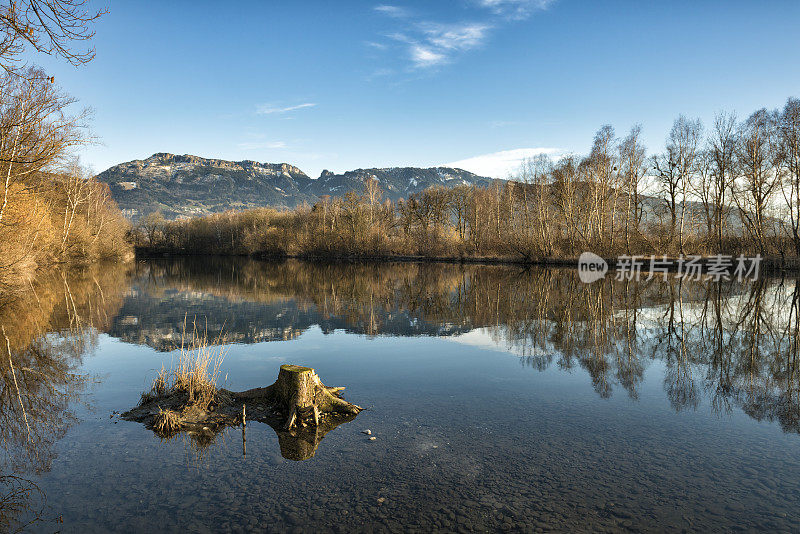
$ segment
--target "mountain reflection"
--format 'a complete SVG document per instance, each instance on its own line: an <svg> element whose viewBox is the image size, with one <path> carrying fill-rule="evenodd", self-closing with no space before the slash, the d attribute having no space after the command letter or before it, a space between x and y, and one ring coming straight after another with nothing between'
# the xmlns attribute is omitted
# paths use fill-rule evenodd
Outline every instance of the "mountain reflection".
<svg viewBox="0 0 800 534"><path fill-rule="evenodd" d="M27 522L36 521L41 512L44 496L27 476L48 471L55 457L54 445L76 421L72 408L85 391L89 377L79 371L84 357L95 345L98 332L106 330L121 304L126 274L120 266L104 265L82 271L54 272L32 281L27 291L5 296L0 304L0 424L0 531L14 531L25 528Z"/></svg>
<svg viewBox="0 0 800 534"><path fill-rule="evenodd" d="M659 365L665 395L675 410L693 410L706 401L718 413L741 410L754 419L777 422L785 432L800 433L799 373L800 335L800 287L795 279L766 278L748 283L670 278L637 282L608 279L588 285L581 283L572 269L525 269L520 267L405 263L377 264L313 264L295 261L276 263L232 259L188 258L140 262L128 270L118 266L104 266L71 273L54 272L31 283L30 289L0 303L0 531L14 530L37 514L42 497L27 476L48 471L55 457L54 446L76 420L72 409L83 397L89 378L80 371L83 358L94 349L98 333L105 332L125 341L169 351L179 344L185 317L193 317L206 326L209 339L222 332L229 342L248 343L292 339L316 325L326 334L338 330L369 336L458 336L471 332L518 356L523 365L542 371L555 368L587 374L592 387L603 398L621 394L637 399L647 366ZM318 438L302 441L281 439L282 451L300 459L313 454Z"/></svg>
<svg viewBox="0 0 800 534"><path fill-rule="evenodd" d="M455 336L480 328L497 344L520 356L522 362L540 371L555 366L567 370L579 367L587 372L598 395L609 398L617 388L636 400L645 369L652 360L664 363L664 390L674 410L695 409L706 395L715 410L726 412L737 406L755 419L777 420L785 431L800 432L800 412L797 405L800 296L796 280L770 279L747 282L655 278L639 282L608 279L588 285L581 283L571 269L528 269L500 266L397 263L387 264L313 264L295 261L276 263L245 260L187 258L139 263L133 274L130 291L108 332L128 342L150 345L159 350L172 350L178 342L186 315L207 322L210 337L223 332L229 341L244 343L292 339L316 324L325 334L338 330L370 336Z"/></svg>

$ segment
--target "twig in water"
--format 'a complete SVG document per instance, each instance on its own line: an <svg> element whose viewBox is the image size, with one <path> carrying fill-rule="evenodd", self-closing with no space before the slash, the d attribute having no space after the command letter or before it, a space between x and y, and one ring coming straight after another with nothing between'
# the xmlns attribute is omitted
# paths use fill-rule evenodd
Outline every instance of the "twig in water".
<svg viewBox="0 0 800 534"><path fill-rule="evenodd" d="M25 408L21 396L16 377L11 354L10 341L6 333L3 324L0 328L5 339L9 362L18 398L23 414L23 418L27 428L28 436L28 442L31 442L31 430L28 422Z"/></svg>

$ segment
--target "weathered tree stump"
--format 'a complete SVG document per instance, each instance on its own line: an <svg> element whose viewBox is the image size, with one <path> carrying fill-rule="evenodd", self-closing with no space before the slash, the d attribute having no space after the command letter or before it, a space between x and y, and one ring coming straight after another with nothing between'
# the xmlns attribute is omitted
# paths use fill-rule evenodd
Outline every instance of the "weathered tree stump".
<svg viewBox="0 0 800 534"><path fill-rule="evenodd" d="M363 408L346 401L340 397L339 392L345 389L344 387L329 387L324 385L312 368L289 364L281 365L277 381L268 387L249 390L236 395L238 399L257 398L263 398L273 406L287 414L285 429L290 429L299 423L312 423L318 427L321 414L336 413L354 415L359 413Z"/></svg>

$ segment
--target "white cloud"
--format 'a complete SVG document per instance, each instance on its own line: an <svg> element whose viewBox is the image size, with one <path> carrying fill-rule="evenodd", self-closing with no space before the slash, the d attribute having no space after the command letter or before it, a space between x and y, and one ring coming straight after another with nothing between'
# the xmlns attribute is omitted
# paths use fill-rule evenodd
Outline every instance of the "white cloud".
<svg viewBox="0 0 800 534"><path fill-rule="evenodd" d="M317 103L304 103L290 106L277 106L270 104L265 104L258 106L257 111L258 114L267 114L284 113L302 109L309 108L317 106Z"/></svg>
<svg viewBox="0 0 800 534"><path fill-rule="evenodd" d="M453 24L446 25L435 23L425 22L417 25L417 30L420 34L418 39L411 38L403 33L396 33L389 36L393 39L409 45L409 52L414 68L430 68L449 62L454 54L475 48L481 45L488 35L491 25L475 23Z"/></svg>
<svg viewBox="0 0 800 534"><path fill-rule="evenodd" d="M561 151L556 148L539 147L537 148L521 148L501 151L477 156L441 165L447 167L460 168L474 173L483 176L498 178L506 178L513 173L517 171L521 163L524 159L533 157L542 154L555 155Z"/></svg>
<svg viewBox="0 0 800 534"><path fill-rule="evenodd" d="M440 49L447 50L468 50L480 46L487 36L487 32L492 27L486 24L468 23L467 24L455 25L425 24L422 25L427 36L427 42Z"/></svg>
<svg viewBox="0 0 800 534"><path fill-rule="evenodd" d="M478 0L478 5L491 10L493 14L519 20L527 18L534 11L547 9L555 0Z"/></svg>
<svg viewBox="0 0 800 534"><path fill-rule="evenodd" d="M508 24L510 20L521 20L527 18L533 11L545 9L553 0L472 0L473 4L484 12L480 15L484 20L480 22L448 22L415 20L405 8L393 5L377 5L374 10L392 18L401 19L399 30L388 34L387 38L400 44L390 46L377 42L369 42L368 45L377 49L402 49L411 60L412 67L416 69L425 69L449 63L459 54L481 47L489 37L491 31Z"/></svg>
<svg viewBox="0 0 800 534"><path fill-rule="evenodd" d="M402 43L411 44L415 43L415 40L409 37L405 34L401 32L395 32L387 35L388 38Z"/></svg>
<svg viewBox="0 0 800 534"><path fill-rule="evenodd" d="M408 11L401 7L393 5L379 5L374 7L374 10L388 16L396 18L403 18L408 16Z"/></svg>
<svg viewBox="0 0 800 534"><path fill-rule="evenodd" d="M436 52L430 48L420 45L412 45L410 51L412 60L415 66L423 68L435 66L444 62L448 59L444 54Z"/></svg>
<svg viewBox="0 0 800 534"><path fill-rule="evenodd" d="M237 145L239 149L244 150L271 149L282 149L287 148L286 142L281 141L275 141L271 142L242 142Z"/></svg>

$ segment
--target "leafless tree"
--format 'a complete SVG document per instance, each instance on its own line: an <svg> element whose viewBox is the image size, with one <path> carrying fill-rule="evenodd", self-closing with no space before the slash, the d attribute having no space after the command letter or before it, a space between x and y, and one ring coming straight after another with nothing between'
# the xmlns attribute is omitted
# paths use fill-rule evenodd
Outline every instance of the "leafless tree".
<svg viewBox="0 0 800 534"><path fill-rule="evenodd" d="M590 221L592 238L602 247L607 243L609 247L613 247L616 205L617 195L618 195L616 158L617 153L615 132L613 126L605 125L599 129L595 135L591 152L587 160L587 169L589 173L590 199L591 204Z"/></svg>
<svg viewBox="0 0 800 534"><path fill-rule="evenodd" d="M712 170L712 156L709 150L701 150L697 152L695 172L689 185L689 189L692 196L700 202L703 211L702 215L705 226L706 239L714 239L714 219L715 215L714 200L714 178Z"/></svg>
<svg viewBox="0 0 800 534"><path fill-rule="evenodd" d="M800 99L794 98L789 98L778 119L778 136L779 150L778 167L783 182L781 187L788 211L790 228L796 254L800 256Z"/></svg>
<svg viewBox="0 0 800 534"><path fill-rule="evenodd" d="M561 158L555 165L552 171L555 191L555 202L560 216L559 220L563 226L570 252L574 253L578 246L580 241L585 241L585 225L580 207L583 203L579 197L579 169L575 156L568 155Z"/></svg>
<svg viewBox="0 0 800 534"><path fill-rule="evenodd" d="M45 80L42 71L38 69L28 69L24 78L7 74L0 76L0 177L3 183L2 198L0 202L0 223L2 223L11 188L28 178L43 171L54 171L69 158L69 149L86 142L85 124L88 112L72 115L68 114L68 107L76 101L60 92L55 85Z"/></svg>
<svg viewBox="0 0 800 534"><path fill-rule="evenodd" d="M691 120L681 114L675 121L668 135L664 154L653 157L653 166L670 213L672 236L677 229L679 236L679 250L683 253L685 217L685 212L690 180L695 169L698 147L702 133L702 125L699 119Z"/></svg>
<svg viewBox="0 0 800 534"><path fill-rule="evenodd" d="M750 115L739 127L736 146L736 160L739 178L733 181L733 198L738 208L742 221L762 254L765 253L766 238L765 230L771 199L777 191L779 184L776 168L778 161L776 119L775 115L764 108Z"/></svg>
<svg viewBox="0 0 800 534"><path fill-rule="evenodd" d="M715 117L714 128L708 140L708 144L711 161L711 171L713 178L713 189L711 195L713 200L714 216L714 227L717 239L717 248L719 252L723 251L724 246L723 242L728 210L727 206L728 198L728 193L735 175L736 125L736 118L735 114L718 113Z"/></svg>
<svg viewBox="0 0 800 534"><path fill-rule="evenodd" d="M94 37L93 23L108 11L106 9L94 10L89 8L90 0L15 0L0 8L0 67L13 74L29 75L31 71L23 70L22 55L27 46L41 53L61 57L76 66L91 61L96 54L93 47L81 50L75 48L76 43L88 41Z"/></svg>
<svg viewBox="0 0 800 534"><path fill-rule="evenodd" d="M681 202L679 236L679 249L683 254L684 240L684 233L689 184L696 169L698 147L702 134L703 126L699 119L690 120L681 114L673 125L668 138L668 150L674 153L677 158L677 172L681 193Z"/></svg>
<svg viewBox="0 0 800 534"><path fill-rule="evenodd" d="M159 210L148 214L139 222L139 226L143 229L147 238L149 246L154 246L159 232L161 232L165 224L165 219L163 215Z"/></svg>
<svg viewBox="0 0 800 534"><path fill-rule="evenodd" d="M637 237L639 234L639 228L642 218L642 208L640 198L640 183L646 171L646 149L640 140L641 134L641 125L635 125L626 138L622 140L618 148L622 186L627 198L627 206L625 218L624 229L626 244L626 250L630 253L630 236L631 230Z"/></svg>

